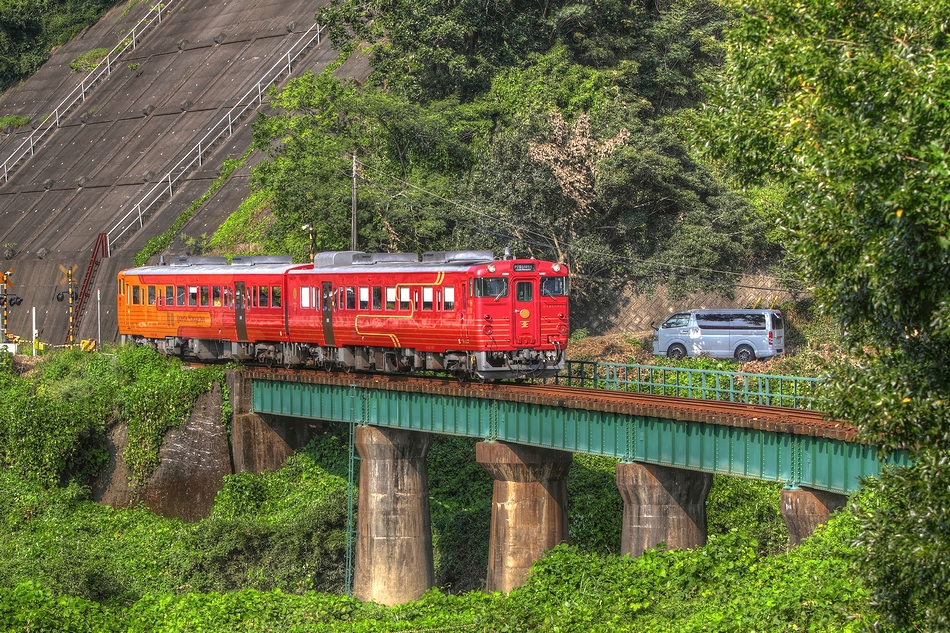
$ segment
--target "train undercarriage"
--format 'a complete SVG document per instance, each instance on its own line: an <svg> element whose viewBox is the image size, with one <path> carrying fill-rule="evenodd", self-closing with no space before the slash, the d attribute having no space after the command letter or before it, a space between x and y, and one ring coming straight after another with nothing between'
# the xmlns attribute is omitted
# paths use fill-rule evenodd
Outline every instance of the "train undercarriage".
<svg viewBox="0 0 950 633"><path fill-rule="evenodd" d="M445 372L462 379L492 380L553 377L565 367L563 350L541 350L527 349L500 351L470 351L424 352L407 348L385 348L365 346L330 347L304 343L264 342L249 343L212 339L170 337L163 339L136 337L124 337L138 344L152 347L162 354L178 356L183 359L208 362L236 360L268 366L303 367L331 370L381 372L389 373L427 371Z"/></svg>

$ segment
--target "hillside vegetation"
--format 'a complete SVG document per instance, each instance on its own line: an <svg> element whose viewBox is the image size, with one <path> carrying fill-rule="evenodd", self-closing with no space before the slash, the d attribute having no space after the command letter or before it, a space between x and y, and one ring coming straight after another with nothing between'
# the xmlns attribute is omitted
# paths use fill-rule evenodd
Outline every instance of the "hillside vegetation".
<svg viewBox="0 0 950 633"><path fill-rule="evenodd" d="M63 44L83 29L97 20L110 8L116 4L115 0L1 0L0 5L0 90L4 90L31 75L49 58L51 49ZM137 0L128 0L131 4Z"/></svg>

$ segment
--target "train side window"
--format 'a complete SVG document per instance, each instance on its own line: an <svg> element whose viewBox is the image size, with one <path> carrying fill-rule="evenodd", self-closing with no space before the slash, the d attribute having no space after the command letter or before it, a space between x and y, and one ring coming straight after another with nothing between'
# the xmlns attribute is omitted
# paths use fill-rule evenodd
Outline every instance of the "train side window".
<svg viewBox="0 0 950 633"><path fill-rule="evenodd" d="M300 307L303 309L310 309L310 294L311 290L310 287L301 287L300 292Z"/></svg>
<svg viewBox="0 0 950 633"><path fill-rule="evenodd" d="M386 310L396 310L396 287L386 287L386 302L385 306Z"/></svg>
<svg viewBox="0 0 950 633"><path fill-rule="evenodd" d="M433 287L422 287L422 309L431 311L433 308Z"/></svg>
<svg viewBox="0 0 950 633"><path fill-rule="evenodd" d="M221 286L212 286L211 289L211 295L212 305L216 307L222 307Z"/></svg>
<svg viewBox="0 0 950 633"><path fill-rule="evenodd" d="M118 282L119 290L119 295L123 295L125 291L125 280L123 279L119 279L119 284Z"/></svg>
<svg viewBox="0 0 950 633"><path fill-rule="evenodd" d="M232 294L232 289L228 286L223 286L222 289L222 302L224 307L231 307L232 302L231 298Z"/></svg>
<svg viewBox="0 0 950 633"><path fill-rule="evenodd" d="M400 287L400 297L399 310L408 310L411 308L410 303L410 289L407 287Z"/></svg>
<svg viewBox="0 0 950 633"><path fill-rule="evenodd" d="M321 297L320 296L319 287L311 287L312 307L316 310L320 310Z"/></svg>
<svg viewBox="0 0 950 633"><path fill-rule="evenodd" d="M200 289L200 305L203 307L207 307L209 304L209 286L201 286Z"/></svg>
<svg viewBox="0 0 950 633"><path fill-rule="evenodd" d="M281 307L281 293L282 289L280 285L276 285L271 287L272 291L271 296L271 307L277 308Z"/></svg>
<svg viewBox="0 0 950 633"><path fill-rule="evenodd" d="M170 305L175 306L174 286L165 286L165 293L164 291L165 300L164 302L166 306Z"/></svg>
<svg viewBox="0 0 950 633"><path fill-rule="evenodd" d="M155 305L156 301L156 287L153 285L149 285L147 288L147 305Z"/></svg>
<svg viewBox="0 0 950 633"><path fill-rule="evenodd" d="M444 310L449 311L454 311L454 293L455 287L448 286L443 288L444 296Z"/></svg>
<svg viewBox="0 0 950 633"><path fill-rule="evenodd" d="M382 287L372 287L372 310L382 310Z"/></svg>
<svg viewBox="0 0 950 633"><path fill-rule="evenodd" d="M369 287L359 287L359 310L369 310Z"/></svg>
<svg viewBox="0 0 950 633"><path fill-rule="evenodd" d="M258 295L257 306L263 308L267 308L269 303L269 286L258 286Z"/></svg>
<svg viewBox="0 0 950 633"><path fill-rule="evenodd" d="M139 286L132 286L132 305L141 305L141 290Z"/></svg>
<svg viewBox="0 0 950 633"><path fill-rule="evenodd" d="M184 286L176 286L176 305L181 306L186 306L186 295Z"/></svg>
<svg viewBox="0 0 950 633"><path fill-rule="evenodd" d="M198 306L198 286L188 286L188 306Z"/></svg>
<svg viewBox="0 0 950 633"><path fill-rule="evenodd" d="M351 310L356 308L356 296L354 287L346 287L345 294L346 292L346 309Z"/></svg>
<svg viewBox="0 0 950 633"><path fill-rule="evenodd" d="M529 281L519 281L516 285L516 300L520 302L530 302L533 298L533 283Z"/></svg>

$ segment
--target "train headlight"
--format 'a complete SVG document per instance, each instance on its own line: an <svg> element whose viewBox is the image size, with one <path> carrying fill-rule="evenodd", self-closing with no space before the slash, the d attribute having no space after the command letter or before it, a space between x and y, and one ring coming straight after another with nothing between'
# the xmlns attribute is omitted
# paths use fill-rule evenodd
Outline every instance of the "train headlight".
<svg viewBox="0 0 950 633"><path fill-rule="evenodd" d="M490 325L485 325L483 328L483 332L487 335L491 335L493 332L493 327Z"/></svg>
<svg viewBox="0 0 950 633"><path fill-rule="evenodd" d="M561 268L560 264L556 263L555 262L552 266L552 270L555 272L559 272L561 269Z"/></svg>
<svg viewBox="0 0 950 633"><path fill-rule="evenodd" d="M490 273L494 273L496 272L496 268L494 264L489 264L487 267L488 272Z"/></svg>

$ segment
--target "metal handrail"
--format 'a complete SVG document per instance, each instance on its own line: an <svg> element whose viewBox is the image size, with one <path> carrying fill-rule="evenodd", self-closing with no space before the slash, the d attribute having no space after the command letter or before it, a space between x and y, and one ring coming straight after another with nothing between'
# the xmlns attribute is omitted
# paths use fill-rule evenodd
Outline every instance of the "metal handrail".
<svg viewBox="0 0 950 633"><path fill-rule="evenodd" d="M544 383L632 392L786 407L821 411L825 403L822 379L818 378L654 366L585 361L567 361L565 369L554 378L544 379Z"/></svg>
<svg viewBox="0 0 950 633"><path fill-rule="evenodd" d="M3 163L3 173L4 183L8 182L10 175L27 155L33 156L37 146L54 126L59 127L61 120L80 101L84 102L90 89L103 75L110 76L113 62L128 50L135 49L137 41L152 23L161 23L163 10L168 9L176 0L170 0L166 3L160 3L151 7L146 15L132 29L89 73L56 108L52 114L47 116L42 122L13 152Z"/></svg>
<svg viewBox="0 0 950 633"><path fill-rule="evenodd" d="M233 131L233 127L251 107L262 104L264 92L286 72L289 77L293 69L292 65L307 49L316 40L318 47L322 41L321 35L324 27L315 23L286 54L282 56L246 94L242 96L221 120L217 122L193 148L161 179L108 231L110 250L130 230L144 227L144 217L150 209L160 201L166 194L170 197L174 194L174 185L196 165L201 166L204 152L210 150L223 135L230 135ZM292 52L298 47L297 53Z"/></svg>

